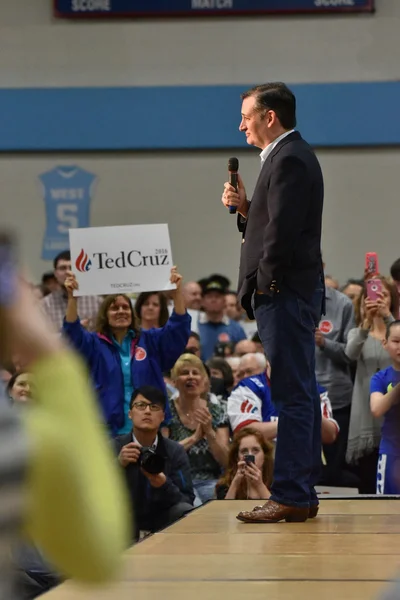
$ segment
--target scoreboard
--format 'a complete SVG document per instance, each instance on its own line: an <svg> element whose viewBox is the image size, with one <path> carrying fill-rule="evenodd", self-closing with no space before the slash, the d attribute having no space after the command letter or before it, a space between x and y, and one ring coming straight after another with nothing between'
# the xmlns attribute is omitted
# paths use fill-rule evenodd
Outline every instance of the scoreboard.
<svg viewBox="0 0 400 600"><path fill-rule="evenodd" d="M370 12L374 12L374 0L54 0L54 11L56 16L60 18L105 17L133 18L144 17L156 18L181 16L185 17L206 16L227 16L231 15L246 16L265 14L294 14L307 13L320 14Z"/></svg>

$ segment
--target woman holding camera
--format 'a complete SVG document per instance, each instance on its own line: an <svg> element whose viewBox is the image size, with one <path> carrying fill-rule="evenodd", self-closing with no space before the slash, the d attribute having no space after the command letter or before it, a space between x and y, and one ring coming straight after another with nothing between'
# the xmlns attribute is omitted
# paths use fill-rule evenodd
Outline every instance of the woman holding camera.
<svg viewBox="0 0 400 600"><path fill-rule="evenodd" d="M362 494L374 494L376 487L376 471L377 467L381 434L381 420L374 417L371 412L370 405L370 384L371 378L374 374L390 365L390 358L383 345L388 324L394 321L398 311L398 295L395 286L383 277L376 277L380 283L381 290L376 299L369 299L364 290L355 304L355 315L357 327L349 331L345 353L351 360L357 361L352 400L348 441L346 459L348 463L356 465L360 481L358 490Z"/></svg>
<svg viewBox="0 0 400 600"><path fill-rule="evenodd" d="M177 285L174 294L174 310L165 326L157 329L141 330L137 327L130 299L124 294L109 295L104 300L99 310L95 332L88 332L81 324L77 310L77 298L72 295L78 286L75 276L70 272L64 284L68 293L67 311L62 330L82 356L86 359L108 427L113 436L129 433L131 429L129 414L130 399L134 390L144 385L151 385L165 390L163 372L169 370L184 350L189 339L191 319L187 312L181 289L182 276L172 267L170 282ZM170 415L167 410L166 420Z"/></svg>
<svg viewBox="0 0 400 600"><path fill-rule="evenodd" d="M270 495L269 487L272 481L273 467L273 446L265 440L260 432L250 427L245 427L236 435L230 448L227 470L216 485L216 491L217 499L269 499Z"/></svg>

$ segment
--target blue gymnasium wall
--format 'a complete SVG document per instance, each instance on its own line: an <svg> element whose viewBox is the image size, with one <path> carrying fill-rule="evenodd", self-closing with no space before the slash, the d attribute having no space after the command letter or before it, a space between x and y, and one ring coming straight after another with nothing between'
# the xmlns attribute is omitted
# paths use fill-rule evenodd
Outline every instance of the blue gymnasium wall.
<svg viewBox="0 0 400 600"><path fill-rule="evenodd" d="M243 135L238 132L240 116L240 94L248 85L225 86L157 87L0 89L0 109L2 116L2 132L0 138L0 151L71 151L199 149L241 148L246 145ZM400 120L397 115L400 104L400 81L321 84L299 84L290 86L296 95L298 103L298 127L306 139L315 147L400 145ZM387 115L386 121L375 117L378 113Z"/></svg>

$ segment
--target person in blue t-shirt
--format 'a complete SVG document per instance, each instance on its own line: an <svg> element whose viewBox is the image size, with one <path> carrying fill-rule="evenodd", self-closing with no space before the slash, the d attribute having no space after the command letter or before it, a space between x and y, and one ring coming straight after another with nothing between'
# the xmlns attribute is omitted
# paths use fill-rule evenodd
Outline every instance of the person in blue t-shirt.
<svg viewBox="0 0 400 600"><path fill-rule="evenodd" d="M388 326L384 346L392 361L392 366L378 372L372 377L370 387L370 405L373 416L377 418L383 417L382 431L377 472L377 494L400 494L400 488L400 357L400 320L396 320Z"/></svg>

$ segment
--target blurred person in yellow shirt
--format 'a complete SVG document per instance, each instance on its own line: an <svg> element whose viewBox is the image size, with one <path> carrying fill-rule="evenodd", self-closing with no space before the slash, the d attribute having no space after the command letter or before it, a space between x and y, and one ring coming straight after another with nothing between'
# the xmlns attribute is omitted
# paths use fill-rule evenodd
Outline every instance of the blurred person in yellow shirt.
<svg viewBox="0 0 400 600"><path fill-rule="evenodd" d="M28 284L19 279L15 271L9 238L0 235L0 354L3 362L11 346L23 357L35 382L35 400L28 411L16 411L5 397L0 398L0 523L3 533L0 542L0 599L12 597L11 568L7 559L7 548L24 537L38 545L57 570L64 576L90 583L101 583L114 578L118 571L122 551L128 546L131 527L125 488L105 428L98 411L85 366L78 356L65 346L60 337L54 334L36 303ZM86 441L82 452L82 440Z"/></svg>

